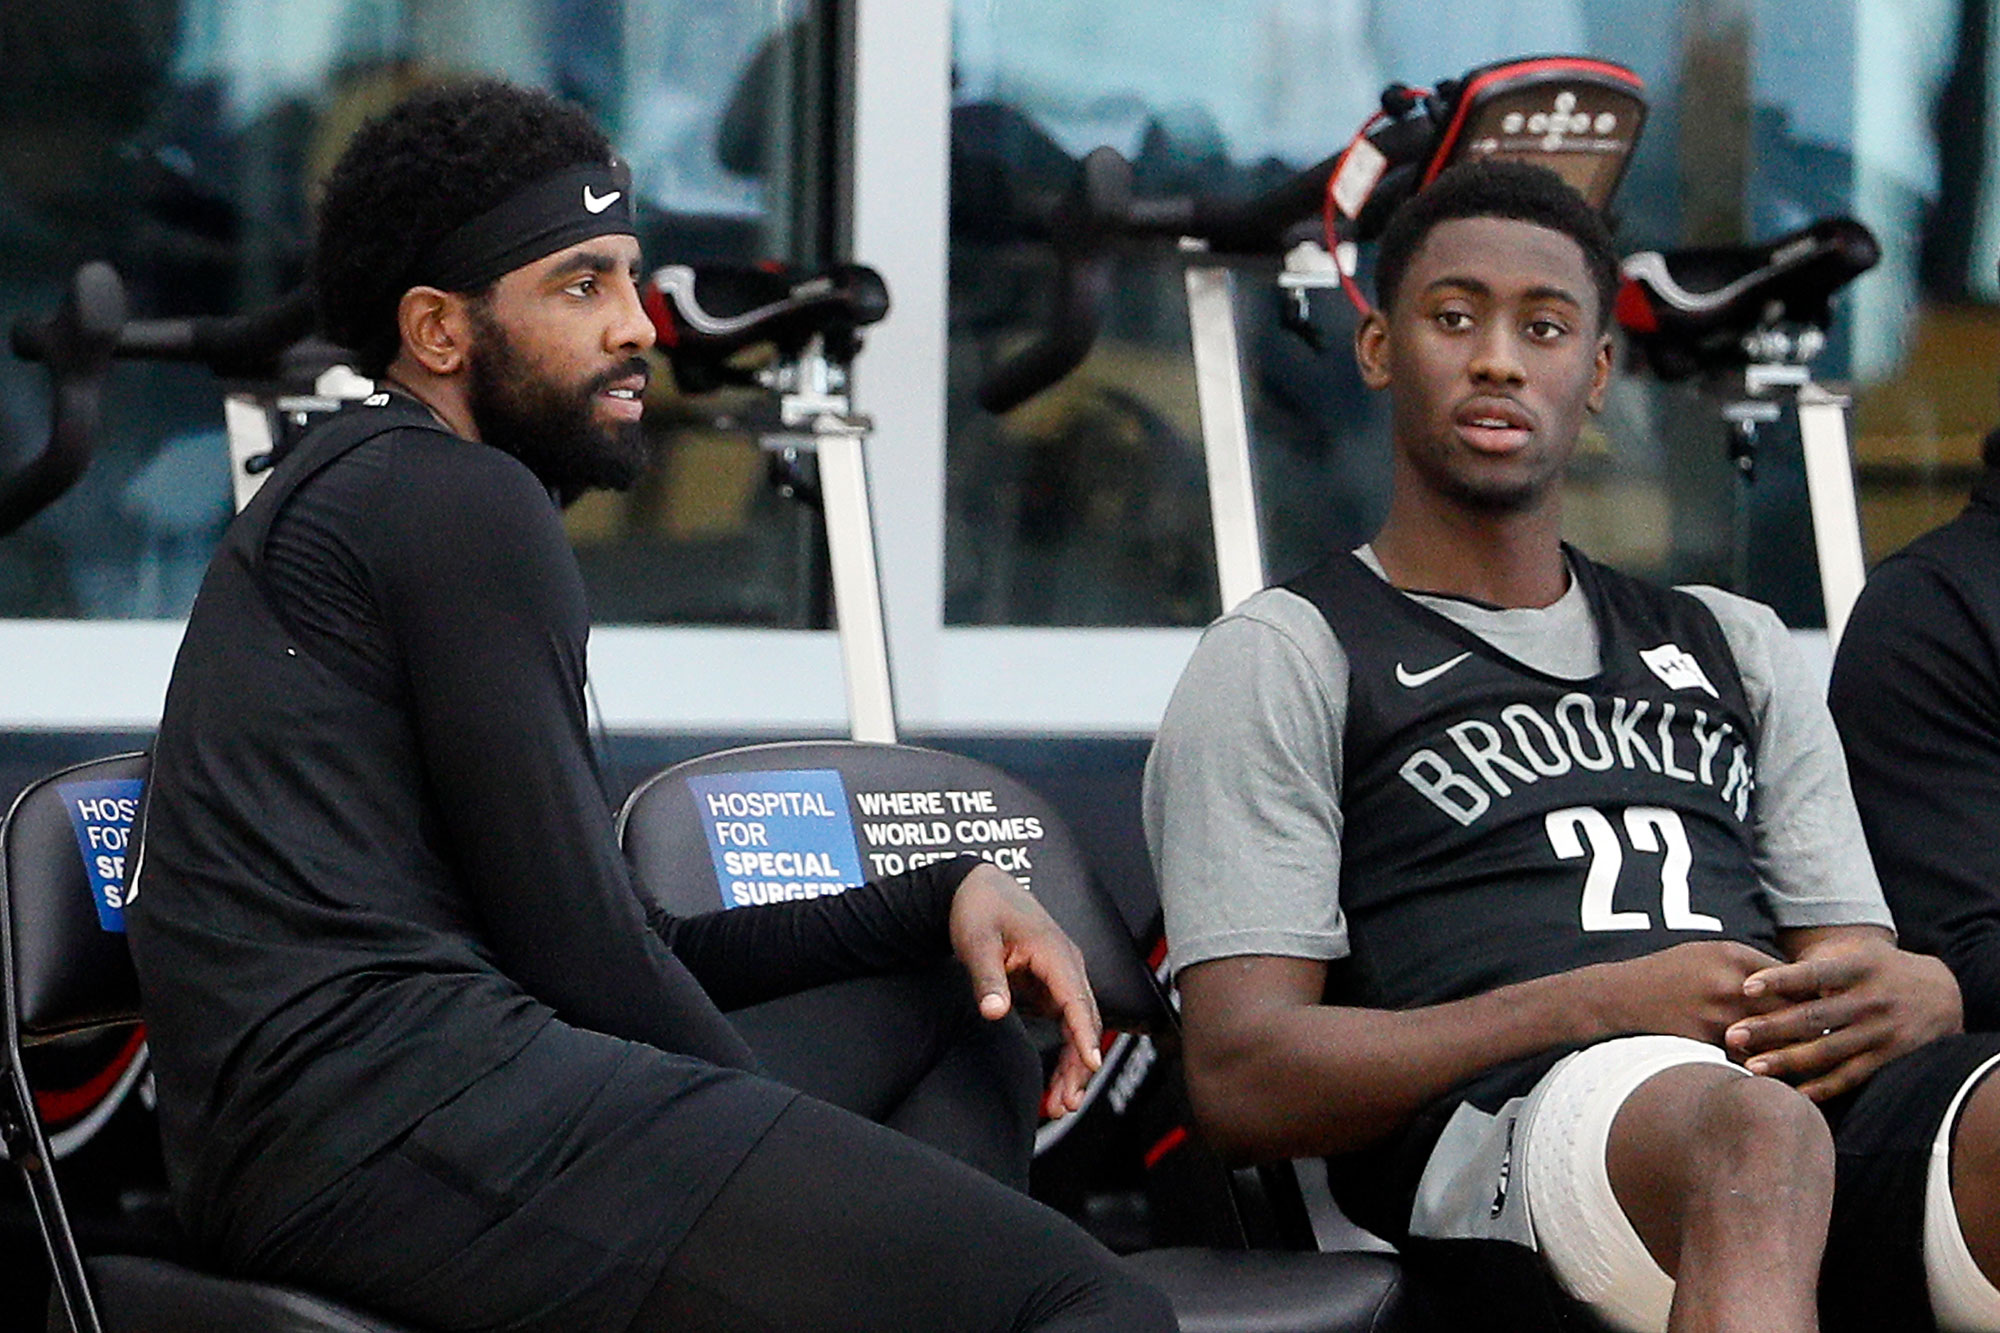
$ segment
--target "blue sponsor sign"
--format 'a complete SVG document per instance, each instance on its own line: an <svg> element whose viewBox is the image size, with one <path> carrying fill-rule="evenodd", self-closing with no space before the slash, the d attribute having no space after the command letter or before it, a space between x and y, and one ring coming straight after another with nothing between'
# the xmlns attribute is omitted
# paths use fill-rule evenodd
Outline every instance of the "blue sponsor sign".
<svg viewBox="0 0 2000 1333"><path fill-rule="evenodd" d="M140 779L108 779L60 785L57 790L70 815L102 929L123 934L125 929L123 909L129 899L126 890L126 866L131 829L143 785Z"/></svg>
<svg viewBox="0 0 2000 1333"><path fill-rule="evenodd" d="M863 882L859 853L841 773L835 770L794 770L706 775L687 778L711 850L723 907L731 908L830 896Z"/></svg>

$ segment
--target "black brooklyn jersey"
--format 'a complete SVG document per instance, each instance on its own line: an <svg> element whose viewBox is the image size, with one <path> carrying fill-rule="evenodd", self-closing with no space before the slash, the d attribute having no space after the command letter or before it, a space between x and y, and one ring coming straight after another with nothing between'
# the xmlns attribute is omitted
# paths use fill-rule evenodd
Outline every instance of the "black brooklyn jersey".
<svg viewBox="0 0 2000 1333"><path fill-rule="evenodd" d="M1775 926L1754 870L1751 819L1756 735L1740 677L1716 618L1697 598L1630 579L1565 549L1598 624L1601 672L1587 681L1564 680L1532 669L1391 587L1350 554L1336 555L1285 585L1316 604L1345 650L1351 668L1344 745L1341 894L1353 955L1330 973L1328 1000L1390 1008L1433 1004L1585 965L1636 957L1689 940L1732 939L1775 950Z"/></svg>

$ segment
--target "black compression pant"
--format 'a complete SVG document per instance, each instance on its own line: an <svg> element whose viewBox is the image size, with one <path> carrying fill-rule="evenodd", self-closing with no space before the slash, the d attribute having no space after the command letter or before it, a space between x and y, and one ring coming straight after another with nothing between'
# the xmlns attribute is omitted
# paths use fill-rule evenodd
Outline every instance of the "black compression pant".
<svg viewBox="0 0 2000 1333"><path fill-rule="evenodd" d="M1112 1255L1064 1217L904 1136L804 1097L791 1106L748 1157L669 1261L660 1281L631 1326L631 1333L860 1333L1165 1333L1178 1327L1165 1298L1122 1268Z"/></svg>
<svg viewBox="0 0 2000 1333"><path fill-rule="evenodd" d="M630 1333L794 1333L805 1330L964 1333L1058 1330L1148 1333L1177 1327L1165 1298L1124 1271L1109 1253L1068 1220L1023 1196L1041 1071L1017 1024L980 1018L963 970L953 963L918 973L829 986L730 1016L774 1076L813 1095L793 1104L747 1158L675 1253Z"/></svg>
<svg viewBox="0 0 2000 1333"><path fill-rule="evenodd" d="M879 976L821 987L727 1015L773 1079L932 1146L1025 1193L1042 1078L1039 1062L1016 1019L992 1022L978 1015L968 976L956 961L947 959L923 971Z"/></svg>
<svg viewBox="0 0 2000 1333"><path fill-rule="evenodd" d="M1040 1067L1018 1024L979 1019L964 972L952 964L824 988L737 1016L768 1072L818 1095L795 1095L766 1080L757 1100L689 1094L665 1117L652 1101L654 1061L611 1044L574 1040L553 1023L507 1066L425 1117L410 1134L292 1217L255 1227L240 1250L217 1257L236 1272L298 1284L429 1329L510 1327L520 1333L613 1333L636 1307L633 1333L1050 1330L1150 1333L1175 1327L1165 1304L1076 1226L1004 1183L1025 1175ZM679 1201L650 1146L682 1152L703 1133L702 1115L771 1106L771 1128L730 1167L718 1192L684 1223L665 1225ZM577 1073L600 1082L580 1101L566 1087Z"/></svg>

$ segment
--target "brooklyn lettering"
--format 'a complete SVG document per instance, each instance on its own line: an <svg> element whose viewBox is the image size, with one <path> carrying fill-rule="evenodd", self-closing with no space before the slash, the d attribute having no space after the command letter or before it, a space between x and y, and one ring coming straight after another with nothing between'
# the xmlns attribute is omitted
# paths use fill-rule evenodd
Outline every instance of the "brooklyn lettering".
<svg viewBox="0 0 2000 1333"><path fill-rule="evenodd" d="M1508 705L1493 719L1470 718L1449 725L1436 745L1415 750L1400 767L1401 777L1430 802L1461 825L1470 825L1520 788L1579 769L1594 772L1644 770L1696 786L1714 789L1740 820L1747 818L1755 778L1749 748L1736 728L1724 718L1712 722L1703 709L1682 710L1675 702L1613 697L1605 700L1570 692L1547 713L1525 702Z"/></svg>

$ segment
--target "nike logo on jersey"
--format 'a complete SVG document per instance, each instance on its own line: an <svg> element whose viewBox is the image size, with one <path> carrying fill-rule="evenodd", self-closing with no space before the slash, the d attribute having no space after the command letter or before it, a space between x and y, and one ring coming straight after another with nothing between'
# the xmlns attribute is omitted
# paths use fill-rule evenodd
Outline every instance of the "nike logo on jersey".
<svg viewBox="0 0 2000 1333"><path fill-rule="evenodd" d="M614 191L602 196L596 195L590 186L585 185L583 189L583 205L587 212L594 214L602 213L612 205L621 197L622 191Z"/></svg>
<svg viewBox="0 0 2000 1333"><path fill-rule="evenodd" d="M1395 668L1395 676L1399 684L1407 688L1418 688L1444 675L1471 656L1471 652L1465 652L1429 669L1417 672L1411 672L1399 662Z"/></svg>
<svg viewBox="0 0 2000 1333"><path fill-rule="evenodd" d="M1672 642L1647 650L1639 651L1639 657L1665 685L1672 689L1700 689L1719 699L1718 693L1695 658Z"/></svg>

